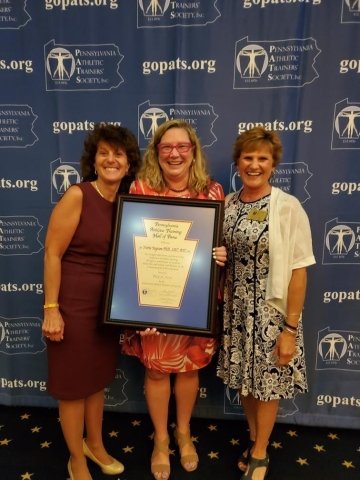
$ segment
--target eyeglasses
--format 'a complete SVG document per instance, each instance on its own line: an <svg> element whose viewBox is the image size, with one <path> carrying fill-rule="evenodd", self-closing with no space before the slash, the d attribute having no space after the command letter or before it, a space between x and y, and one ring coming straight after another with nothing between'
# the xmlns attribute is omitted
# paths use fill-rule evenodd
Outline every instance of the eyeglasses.
<svg viewBox="0 0 360 480"><path fill-rule="evenodd" d="M185 143L172 144L168 143L161 143L157 145L157 147L158 151L162 154L170 154L174 148L181 154L183 153L187 153L189 150L193 148L193 144L189 142L185 142Z"/></svg>

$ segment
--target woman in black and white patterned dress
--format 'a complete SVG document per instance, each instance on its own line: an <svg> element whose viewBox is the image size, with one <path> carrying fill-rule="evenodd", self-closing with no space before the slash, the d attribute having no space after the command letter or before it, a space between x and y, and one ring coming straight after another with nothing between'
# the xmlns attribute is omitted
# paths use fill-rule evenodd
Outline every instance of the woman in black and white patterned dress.
<svg viewBox="0 0 360 480"><path fill-rule="evenodd" d="M228 254L224 291L224 325L217 374L229 388L238 389L249 426L250 436L249 444L239 459L239 468L244 472L243 479L265 479L268 468L267 444L276 419L280 399L293 398L297 392L307 392L307 387L301 318L306 288L306 267L314 263L311 236L307 215L296 198L270 185L269 180L280 159L283 147L276 133L267 131L261 127L256 127L238 136L235 144L233 157L243 185L241 190L227 196L226 201L224 227L224 241Z"/></svg>

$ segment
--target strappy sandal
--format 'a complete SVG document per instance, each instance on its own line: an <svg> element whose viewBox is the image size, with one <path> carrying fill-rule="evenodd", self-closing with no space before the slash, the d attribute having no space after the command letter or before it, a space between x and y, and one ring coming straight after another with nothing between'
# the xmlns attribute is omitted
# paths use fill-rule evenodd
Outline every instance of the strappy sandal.
<svg viewBox="0 0 360 480"><path fill-rule="evenodd" d="M190 472L195 471L198 467L199 458L196 452L196 449L191 439L190 432L185 433L181 433L175 428L174 433L175 439L178 446L179 447L180 459L181 464L185 471ZM185 445L191 445L195 452L196 453L182 455L182 451ZM187 466L189 464L196 464L191 467Z"/></svg>
<svg viewBox="0 0 360 480"><path fill-rule="evenodd" d="M167 480L170 475L170 464L159 464L153 463L153 459L158 453L162 453L169 456L169 437L168 437L161 441L157 440L154 436L154 447L151 458L151 471L153 475L156 480Z"/></svg>
<svg viewBox="0 0 360 480"><path fill-rule="evenodd" d="M265 471L263 479L264 480L267 476L269 468L269 458L268 454L264 459L257 459L253 457L250 454L249 464L248 462L248 467L245 473L241 478L241 480L252 480L254 471L258 468L264 468L265 466Z"/></svg>
<svg viewBox="0 0 360 480"><path fill-rule="evenodd" d="M251 450L255 442L249 438L246 449L243 452L239 457L237 461L237 465L239 469L243 472L245 472L246 471L249 460L249 458L251 454ZM243 466L240 465L243 464Z"/></svg>

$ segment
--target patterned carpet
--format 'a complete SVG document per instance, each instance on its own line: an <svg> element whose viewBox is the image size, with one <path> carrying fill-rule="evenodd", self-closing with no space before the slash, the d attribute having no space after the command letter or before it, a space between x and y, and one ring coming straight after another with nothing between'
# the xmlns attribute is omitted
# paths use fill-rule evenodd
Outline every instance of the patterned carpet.
<svg viewBox="0 0 360 480"><path fill-rule="evenodd" d="M269 447L270 465L269 480L360 480L360 436L357 430L330 429L276 424ZM26 407L12 407L0 406L0 480L64 480L68 478L66 467L68 456L59 425L57 411L53 409ZM192 433L197 446L200 462L198 470L192 473L187 473L181 468L178 453L172 436L171 442L172 453L171 460L171 480L240 480L241 475L236 466L236 461L247 435L245 423L237 420L218 420L194 418L192 422ZM114 478L114 480L149 480L153 478L150 472L149 463L152 447L151 435L152 427L147 415L112 412L106 412L104 416L104 434L108 451L125 464L125 471L121 476L106 477L95 464L89 461L92 475L94 480Z"/></svg>

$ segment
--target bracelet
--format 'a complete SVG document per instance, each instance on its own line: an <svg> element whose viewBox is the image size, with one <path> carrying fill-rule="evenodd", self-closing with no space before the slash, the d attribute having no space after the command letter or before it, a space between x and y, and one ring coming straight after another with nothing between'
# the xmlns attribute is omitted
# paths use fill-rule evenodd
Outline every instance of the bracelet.
<svg viewBox="0 0 360 480"><path fill-rule="evenodd" d="M283 331L287 331L289 333L294 336L296 336L297 333L296 330L294 330L286 326L284 326L283 329Z"/></svg>
<svg viewBox="0 0 360 480"><path fill-rule="evenodd" d="M59 303L47 303L49 304L44 304L43 307L45 309L51 308L55 308L59 307Z"/></svg>
<svg viewBox="0 0 360 480"><path fill-rule="evenodd" d="M286 327L290 329L295 332L297 331L297 325L296 327L287 323L288 322L284 321L285 328Z"/></svg>

